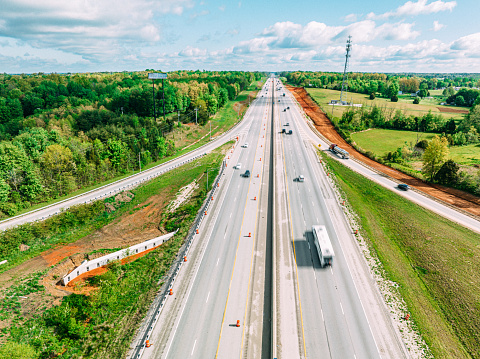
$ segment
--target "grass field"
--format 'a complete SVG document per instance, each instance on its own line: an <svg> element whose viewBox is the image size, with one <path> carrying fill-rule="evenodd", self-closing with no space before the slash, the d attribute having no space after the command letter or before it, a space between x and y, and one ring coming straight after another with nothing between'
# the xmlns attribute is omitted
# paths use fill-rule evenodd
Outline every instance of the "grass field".
<svg viewBox="0 0 480 359"><path fill-rule="evenodd" d="M417 142L417 135L419 140L431 140L435 134L431 133L419 133L411 131L404 131L380 129L371 129L369 130L350 134L355 143L364 150L373 152L376 156L383 156L390 151L394 151L399 147L403 147L406 141L408 147ZM473 144L464 146L452 146L449 148L450 152L450 158L460 165L467 166L480 165L480 144Z"/></svg>
<svg viewBox="0 0 480 359"><path fill-rule="evenodd" d="M357 145L367 151L371 151L378 156L385 156L388 152L395 151L397 148L405 146L405 142L410 146L411 144L415 145L417 141L425 139L429 140L434 137L435 134L409 131L402 131L382 129L372 129L360 132L351 133L351 137Z"/></svg>
<svg viewBox="0 0 480 359"><path fill-rule="evenodd" d="M385 107L394 111L399 110L405 111L406 114L411 114L415 116L422 116L426 114L430 111L434 114L441 114L447 119L453 118L458 119L462 119L462 114L455 113L441 112L437 107L442 107L451 109L451 106L441 106L438 99L423 99L420 104L413 104L413 99L408 96L400 96L398 102L392 102L388 99L378 97L374 100L370 100L368 95L355 93L347 93L347 100L365 106L370 107L374 105L381 107ZM312 88L305 88L310 95L320 106L323 110L329 114L333 113L334 117L341 117L342 113L350 107L344 106L334 106L328 104L333 99L338 100L340 96L340 91L335 90ZM453 107L453 109L462 110L469 110L469 108L457 107Z"/></svg>
<svg viewBox="0 0 480 359"><path fill-rule="evenodd" d="M389 279L397 283L401 294L407 304L413 320L436 358L480 358L480 274L477 270L480 266L480 235L464 228L439 216L368 180L345 167L338 162L324 155L324 159L335 175L341 189L345 194L354 212L358 214L362 233L382 262Z"/></svg>

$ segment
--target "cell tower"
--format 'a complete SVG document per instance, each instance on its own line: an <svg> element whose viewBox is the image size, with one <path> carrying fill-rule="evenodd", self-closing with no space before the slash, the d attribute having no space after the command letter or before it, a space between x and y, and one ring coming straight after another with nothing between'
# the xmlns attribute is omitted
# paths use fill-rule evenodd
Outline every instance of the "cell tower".
<svg viewBox="0 0 480 359"><path fill-rule="evenodd" d="M346 57L344 70L343 77L341 93L340 98L340 102L343 103L344 91L345 93L345 99L348 87L348 75L347 71L350 54L349 55L352 45L351 36L348 36L346 48Z"/></svg>

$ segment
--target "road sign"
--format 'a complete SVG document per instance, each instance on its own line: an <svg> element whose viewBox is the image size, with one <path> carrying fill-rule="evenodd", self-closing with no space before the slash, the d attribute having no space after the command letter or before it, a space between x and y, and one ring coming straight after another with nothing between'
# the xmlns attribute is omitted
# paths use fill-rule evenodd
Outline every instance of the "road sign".
<svg viewBox="0 0 480 359"><path fill-rule="evenodd" d="M148 79L153 79L151 80L158 79L167 79L167 73L149 73L148 75Z"/></svg>

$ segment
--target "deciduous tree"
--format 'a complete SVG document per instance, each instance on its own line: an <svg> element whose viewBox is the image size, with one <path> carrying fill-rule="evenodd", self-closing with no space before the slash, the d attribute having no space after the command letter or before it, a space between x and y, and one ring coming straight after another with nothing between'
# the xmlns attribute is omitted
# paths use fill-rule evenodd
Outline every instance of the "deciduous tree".
<svg viewBox="0 0 480 359"><path fill-rule="evenodd" d="M429 143L424 153L423 158L423 166L422 171L425 176L431 181L432 181L439 170L448 157L449 152L448 145L448 140L444 137L440 138L437 134Z"/></svg>

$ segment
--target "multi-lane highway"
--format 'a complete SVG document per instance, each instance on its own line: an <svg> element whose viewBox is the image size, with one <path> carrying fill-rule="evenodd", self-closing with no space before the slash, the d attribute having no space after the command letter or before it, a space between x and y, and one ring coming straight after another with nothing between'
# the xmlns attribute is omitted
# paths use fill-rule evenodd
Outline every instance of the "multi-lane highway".
<svg viewBox="0 0 480 359"><path fill-rule="evenodd" d="M405 356L405 352L367 269L357 269L353 278L350 273L351 249L347 257L343 251L355 241L345 221L338 218L331 219L332 207L337 206L308 138L299 128L301 116L292 99L275 89L282 86L272 77L266 83L244 120L245 129L235 147L226 156L227 168L220 182L220 189L190 253L190 258L173 286L174 295L168 298L150 338L152 345L143 352L143 358L202 358L207 357L230 358L254 358L267 357L290 358L322 357L341 358L376 358L385 357L400 358ZM336 255L333 267L321 268L310 230L313 224L326 224ZM362 288L358 290L354 278L358 280L359 273L364 276L362 286L373 287L374 295ZM379 321L372 330L367 312ZM268 215L272 213L272 229L268 230ZM305 182L294 181L300 174L306 178ZM364 310L362 299L368 301L369 311ZM281 128L292 130L292 134L282 134ZM242 177L246 170L250 170L250 177Z"/></svg>

